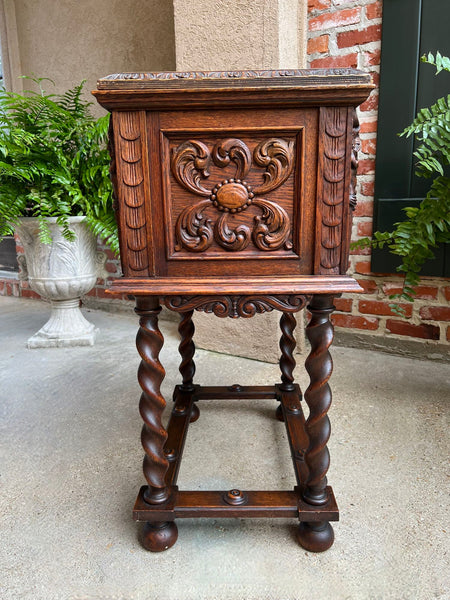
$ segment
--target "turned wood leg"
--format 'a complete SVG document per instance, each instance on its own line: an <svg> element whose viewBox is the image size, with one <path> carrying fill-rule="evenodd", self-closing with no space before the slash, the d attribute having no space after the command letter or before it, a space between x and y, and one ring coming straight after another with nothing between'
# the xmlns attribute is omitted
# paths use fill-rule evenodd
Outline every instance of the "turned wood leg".
<svg viewBox="0 0 450 600"><path fill-rule="evenodd" d="M165 371L159 360L159 354L163 344L163 337L158 327L158 316L161 310L157 298L149 297L136 297L136 312L140 318L139 322L140 326L137 334L136 343L138 351L142 359L138 371L138 380L142 391L139 408L144 424L142 430L141 439L145 454L143 466L144 475L149 485L144 499L151 504L157 504L165 502L169 496L169 491L165 483L165 477L169 464L165 457L163 449L167 438L167 433L162 424L161 419L166 403L160 391L160 387L165 375Z"/></svg>
<svg viewBox="0 0 450 600"><path fill-rule="evenodd" d="M306 333L311 345L311 350L305 364L311 383L305 392L304 397L309 409L309 415L305 425L309 440L309 446L305 455L305 461L309 470L309 474L303 494L304 500L313 505L323 505L327 503L328 497L326 489L327 481L326 475L330 462L327 444L330 434L330 422L327 415L331 402L331 392L328 382L332 372L332 361L328 349L333 339L333 328L329 318L334 309L332 295L314 295L308 309L311 314L311 319L306 329ZM301 523L298 530L298 539L301 545L308 550L319 552L328 549L334 541L333 529L329 523L324 521L316 523L310 522Z"/></svg>
<svg viewBox="0 0 450 600"><path fill-rule="evenodd" d="M160 387L165 375L165 371L159 360L159 354L164 342L163 337L158 327L158 317L161 310L158 298L148 297L136 297L136 312L140 317L136 343L138 351L142 359L138 371L138 380L142 391L139 407L140 413L144 422L141 435L141 439L145 454L143 465L143 472L148 484L144 497L146 502L153 505L164 503L169 497L170 491L166 484L165 478L169 465L164 453L164 445L167 439L167 433L162 424L161 419L166 403L160 391ZM178 536L177 527L174 522L154 523L148 522L144 524L142 541L144 548L154 552L166 550L176 542Z"/></svg>
<svg viewBox="0 0 450 600"><path fill-rule="evenodd" d="M187 391L192 392L194 388L193 380L195 372L195 364L193 359L195 352L195 345L193 341L195 330L194 324L192 319L193 311L189 311L181 314L181 320L178 329L181 340L179 346L179 352L182 359L179 368L180 373L182 377L182 384L180 387L181 391ZM193 404L190 422L194 422L199 418L200 412L197 404Z"/></svg>
<svg viewBox="0 0 450 600"><path fill-rule="evenodd" d="M294 330L297 324L295 316L291 313L283 312L280 321L280 328L282 332L279 345L281 352L280 362L281 378L281 382L280 389L284 391L292 391L295 389L293 372L296 366L296 362L293 355L296 347L296 341L294 335ZM278 405L276 412L276 416L280 421L284 421L281 405Z"/></svg>

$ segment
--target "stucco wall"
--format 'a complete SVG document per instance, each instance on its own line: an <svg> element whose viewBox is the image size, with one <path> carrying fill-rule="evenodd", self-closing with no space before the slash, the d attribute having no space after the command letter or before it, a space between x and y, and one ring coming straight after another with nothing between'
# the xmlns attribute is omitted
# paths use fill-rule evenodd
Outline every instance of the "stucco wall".
<svg viewBox="0 0 450 600"><path fill-rule="evenodd" d="M55 81L55 92L63 91L87 78L86 90L95 89L97 78L114 72L141 70L169 70L175 68L175 48L172 1L163 0L76 0L15 0L15 12L21 74L49 77Z"/></svg>

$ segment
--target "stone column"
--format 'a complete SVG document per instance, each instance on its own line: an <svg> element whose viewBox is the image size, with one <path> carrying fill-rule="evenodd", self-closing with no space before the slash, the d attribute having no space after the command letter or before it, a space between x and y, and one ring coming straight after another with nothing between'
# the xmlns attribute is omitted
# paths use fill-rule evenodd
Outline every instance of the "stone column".
<svg viewBox="0 0 450 600"><path fill-rule="evenodd" d="M298 68L304 66L306 58L306 0L242 0L238 1L222 0L173 0L174 10L176 54L176 68L181 71L198 70L220 70Z"/></svg>
<svg viewBox="0 0 450 600"><path fill-rule="evenodd" d="M303 68L306 64L307 0L195 0L173 0L174 12L176 59L176 69L180 71L205 70L276 69ZM194 317L196 329L195 344L200 348L277 362L279 357L278 310L249 319L220 319L214 316L196 313ZM304 347L303 312L297 314L297 350L301 352Z"/></svg>

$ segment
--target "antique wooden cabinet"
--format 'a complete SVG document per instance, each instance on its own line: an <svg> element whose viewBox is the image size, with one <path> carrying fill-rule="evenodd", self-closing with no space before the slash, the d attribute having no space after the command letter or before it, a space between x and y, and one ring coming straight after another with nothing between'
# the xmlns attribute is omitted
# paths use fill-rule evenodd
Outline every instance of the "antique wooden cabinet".
<svg viewBox="0 0 450 600"><path fill-rule="evenodd" d="M299 518L298 541L310 551L323 551L332 545L334 537L330 522L338 519L338 511L331 487L327 486L330 390L328 382L333 367L328 349L334 336L329 318L333 308L333 298L343 292L361 290L356 282L346 275L357 164L358 126L355 107L365 100L373 86L368 75L352 70L266 71L115 74L100 80L95 95L100 104L111 111L110 149L119 229L123 278L114 281L110 292L133 294L140 323L136 344L142 360L137 374L142 391L140 410L143 420L144 473L148 485L141 488L134 510L134 519L145 522L143 546L156 552L173 546L178 536L174 519L186 517L290 517ZM188 425L199 417L197 402L224 398L277 399L280 403L276 416L285 423L298 485L291 491L181 491L176 485ZM247 317L275 309L281 311L280 381L272 386L202 387L194 383L193 310L211 312L220 317ZM159 388L165 372L158 358L163 342L157 320L161 303L180 314L181 384L176 387L168 431L162 425L161 416L166 404ZM306 420L302 410L302 394L293 377L295 312L307 306L311 317L306 330L312 349L305 363L311 382L303 397L309 410Z"/></svg>

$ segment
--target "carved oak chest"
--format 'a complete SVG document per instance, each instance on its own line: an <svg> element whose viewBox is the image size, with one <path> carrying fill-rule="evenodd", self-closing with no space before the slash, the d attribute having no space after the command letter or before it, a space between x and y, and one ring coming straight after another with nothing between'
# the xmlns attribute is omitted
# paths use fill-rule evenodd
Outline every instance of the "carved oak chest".
<svg viewBox="0 0 450 600"><path fill-rule="evenodd" d="M173 291L181 279L207 278L213 286L216 278L246 278L278 277L298 283L307 275L337 276L347 271L352 207L355 201L355 173L358 124L355 109L367 96L372 87L369 76L354 70L300 70L203 73L149 73L113 75L100 80L95 94L98 101L112 113L111 150L114 157L114 175L120 232L121 258L125 279L114 286L129 287L128 278L158 279L162 287ZM352 284L340 280L344 288Z"/></svg>
<svg viewBox="0 0 450 600"><path fill-rule="evenodd" d="M145 73L113 75L98 81L97 101L112 112L110 146L124 277L114 282L110 292L134 294L140 322L136 345L142 360L137 374L142 391L139 408L143 419L142 442L145 453L143 469L147 484L141 488L134 509L134 519L144 521L143 546L152 551L167 550L178 540L176 519L198 517L291 517L300 520L296 538L305 549L318 552L328 549L335 539L330 522L340 517L331 486L327 486L330 391L332 326L330 322L334 297L345 291L360 291L358 284L346 275L357 164L358 128L355 107L366 99L372 87L368 74L350 70L333 71L265 71L189 73ZM276 415L286 427L297 485L292 490L244 491L238 490L180 491L176 483L189 424L199 419L198 402L229 399L278 400ZM192 318L195 308L223 317L246 317L275 309L281 311L280 381L272 385L201 386L194 383L194 324ZM166 404L160 388L165 372L158 358L164 340L158 327L160 302L180 314L180 385L175 386L173 407L166 431L161 418ZM305 365L311 382L303 395L294 379L295 313L307 305L311 317L305 331L312 347ZM302 411L303 399L309 410L306 418Z"/></svg>

